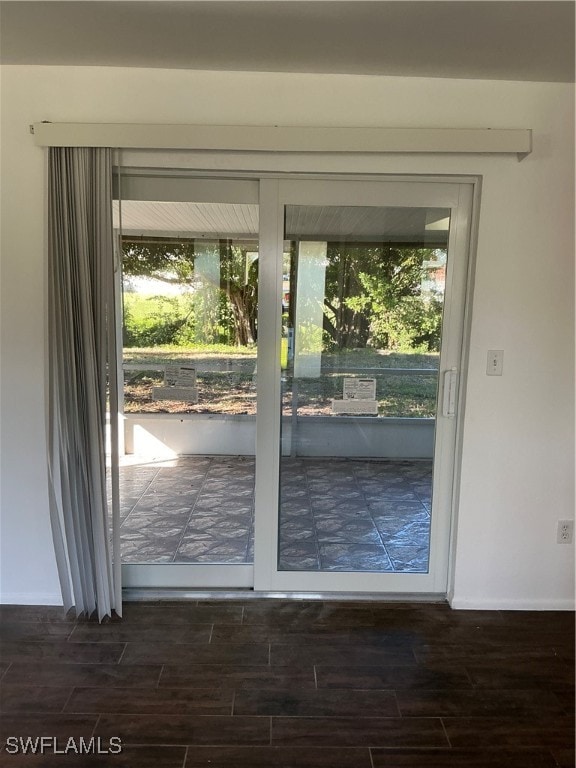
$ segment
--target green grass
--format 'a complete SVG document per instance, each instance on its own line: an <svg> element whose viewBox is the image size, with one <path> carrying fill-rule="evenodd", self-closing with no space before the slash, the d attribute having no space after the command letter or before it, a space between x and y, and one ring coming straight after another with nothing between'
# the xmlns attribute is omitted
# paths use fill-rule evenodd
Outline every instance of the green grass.
<svg viewBox="0 0 576 768"><path fill-rule="evenodd" d="M330 367L389 368L421 368L438 369L438 353L396 352L391 352L369 348L353 350L346 350L336 353L322 353L322 368Z"/></svg>
<svg viewBox="0 0 576 768"><path fill-rule="evenodd" d="M435 411L437 380L437 375L417 376L384 374L376 376L376 398L379 403L379 415L391 417L432 417ZM312 413L316 411L329 412L331 408L331 399L342 399L343 375L323 376L317 379L298 379L298 404L299 412ZM287 400L291 403L291 395L293 388L293 381L288 378L285 389Z"/></svg>
<svg viewBox="0 0 576 768"><path fill-rule="evenodd" d="M191 358L204 357L257 358L257 345L243 347L223 344L196 344L185 347L177 345L165 345L150 347L127 347L123 349L124 363L155 363L164 364L172 360L187 360ZM367 348L355 350L344 350L338 353L326 352L322 354L322 367L344 367L401 368L438 368L438 353L398 353Z"/></svg>
<svg viewBox="0 0 576 768"><path fill-rule="evenodd" d="M124 347L123 356L124 363L141 364L158 364L163 365L167 363L202 358L202 359L219 358L244 359L257 357L257 347L243 347L221 344L208 344L184 347L177 345L164 345L145 348L131 347Z"/></svg>

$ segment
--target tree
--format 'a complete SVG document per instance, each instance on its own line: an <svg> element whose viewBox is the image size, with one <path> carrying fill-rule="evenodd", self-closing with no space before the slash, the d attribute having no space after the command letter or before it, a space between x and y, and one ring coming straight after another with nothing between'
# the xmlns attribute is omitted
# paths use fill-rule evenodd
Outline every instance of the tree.
<svg viewBox="0 0 576 768"><path fill-rule="evenodd" d="M254 251L254 245L234 245L230 240L220 240L220 253L221 275L220 287L230 303L233 313L235 333L235 341L237 345L243 346L253 343L257 340L258 265L258 258L250 260L248 253Z"/></svg>
<svg viewBox="0 0 576 768"><path fill-rule="evenodd" d="M362 348L370 344L386 349L417 348L433 351L439 348L442 302L437 297L422 295L422 282L428 271L427 262L432 256L432 249L374 244L352 245L329 243L325 290L324 329L329 346L337 349Z"/></svg>
<svg viewBox="0 0 576 768"><path fill-rule="evenodd" d="M218 279L205 272L200 278L196 269L199 252L205 252L209 242L198 240L182 240L125 238L123 242L123 273L129 277L150 277L169 285L188 288L193 294L198 291L202 283L210 282L220 291L221 299L218 310L220 323L229 326L236 345L246 345L255 342L257 337L257 259L251 259L249 254L255 250L255 245L248 241L241 242L224 239L214 240L214 248L219 257Z"/></svg>

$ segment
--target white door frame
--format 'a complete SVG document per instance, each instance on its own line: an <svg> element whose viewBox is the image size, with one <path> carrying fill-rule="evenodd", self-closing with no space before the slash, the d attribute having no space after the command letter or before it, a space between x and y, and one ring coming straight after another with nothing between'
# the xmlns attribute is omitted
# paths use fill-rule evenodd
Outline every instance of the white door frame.
<svg viewBox="0 0 576 768"><path fill-rule="evenodd" d="M368 593L446 594L456 511L465 368L468 342L473 270L472 217L476 215L479 192L477 177L431 176L403 176L396 174L307 173L281 174L275 171L254 172L246 170L177 171L143 166L140 172L147 177L178 178L177 187L190 181L196 190L207 182L215 201L221 184L237 185L233 197L245 181L259 181L260 229L259 302L259 340L255 515L255 565L126 564L122 567L124 587L173 588L252 588L262 592L323 593L335 592ZM431 535L435 566L429 574L353 573L277 571L281 411L280 361L283 231L283 211L286 204L362 205L444 207L452 210L449 240L449 257L440 373L455 366L459 370L456 419L437 419L436 467L449 466L450 472L434 478L436 497L444 499L441 510L433 510ZM459 327L458 333L454 334L443 336L448 324ZM175 187L168 181L170 198ZM457 299L451 290L458 283Z"/></svg>

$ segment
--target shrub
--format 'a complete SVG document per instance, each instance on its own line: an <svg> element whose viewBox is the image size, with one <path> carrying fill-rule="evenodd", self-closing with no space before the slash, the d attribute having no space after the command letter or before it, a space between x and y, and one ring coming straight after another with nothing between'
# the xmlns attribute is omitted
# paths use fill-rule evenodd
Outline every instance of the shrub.
<svg viewBox="0 0 576 768"><path fill-rule="evenodd" d="M186 339L192 329L193 319L190 305L185 297L147 296L142 296L135 294L124 294L124 347L147 347L168 344L179 344Z"/></svg>

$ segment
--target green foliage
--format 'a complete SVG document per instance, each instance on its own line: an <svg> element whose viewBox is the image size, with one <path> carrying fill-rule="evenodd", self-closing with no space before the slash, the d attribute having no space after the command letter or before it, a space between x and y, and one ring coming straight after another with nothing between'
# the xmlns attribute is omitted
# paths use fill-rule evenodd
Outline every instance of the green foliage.
<svg viewBox="0 0 576 768"><path fill-rule="evenodd" d="M123 271L126 277L148 277L189 290L178 297L144 297L125 292L125 346L233 344L243 348L257 341L257 280L258 262L250 255L256 247L253 242L221 240L211 242L162 240L148 241L134 239L124 241ZM442 302L438 296L421 290L430 269L427 265L434 255L434 249L366 243L357 245L328 243L325 281L322 347L325 352L372 348L383 350L407 352L439 351L441 328ZM315 348L321 343L316 329L312 338L300 338L300 349ZM295 294L294 259L289 267L292 298ZM288 311L288 325L294 323L294 307L292 301ZM205 269L211 264L216 266L212 278ZM208 257L202 268L199 261Z"/></svg>
<svg viewBox="0 0 576 768"><path fill-rule="evenodd" d="M323 336L322 331L319 327L309 322L305 322L298 326L298 334L299 338L298 345L298 352L301 354L320 354L322 347L322 340Z"/></svg>
<svg viewBox="0 0 576 768"><path fill-rule="evenodd" d="M128 276L151 277L173 285L191 284L194 276L194 241L169 241L163 240L153 241L135 240L125 239L123 243L123 273Z"/></svg>
<svg viewBox="0 0 576 768"><path fill-rule="evenodd" d="M257 331L256 319L257 309L257 262L248 255L256 248L253 242L235 242L223 239L210 242L197 240L149 240L127 239L123 241L123 272L126 277L150 277L172 286L187 287L194 296L194 314L198 320L196 327L186 321L181 329L167 321L163 330L158 329L159 338L170 337L170 341L156 343L191 343L195 341L206 343L228 342L233 339L236 345L246 345L255 342ZM213 255L216 259L216 268L213 275L199 267L199 261L207 256L211 257L208 266L214 266Z"/></svg>
<svg viewBox="0 0 576 768"><path fill-rule="evenodd" d="M215 348L219 345L235 346L235 339L232 312L227 298L220 293L214 305L201 294L185 294L174 296L152 296L135 293L124 293L124 346L127 348L171 345L176 347Z"/></svg>
<svg viewBox="0 0 576 768"><path fill-rule="evenodd" d="M324 347L326 351L371 346L379 349L402 351L438 351L440 342L442 302L437 296L422 293L422 284L427 274L426 262L432 255L431 249L404 247L372 246L345 246L333 245L328 248L329 263L326 274L326 293L324 313Z"/></svg>
<svg viewBox="0 0 576 768"><path fill-rule="evenodd" d="M426 352L439 351L441 336L442 302L435 298L428 299L418 296L404 297L390 310L383 309L375 316L372 327L374 341L387 349L403 352L415 351Z"/></svg>
<svg viewBox="0 0 576 768"><path fill-rule="evenodd" d="M128 292L124 297L124 346L129 347L145 347L166 344L179 343L178 338L187 333L189 328L193 328L193 318L190 303L186 297L178 296L171 297L165 296L144 296Z"/></svg>

